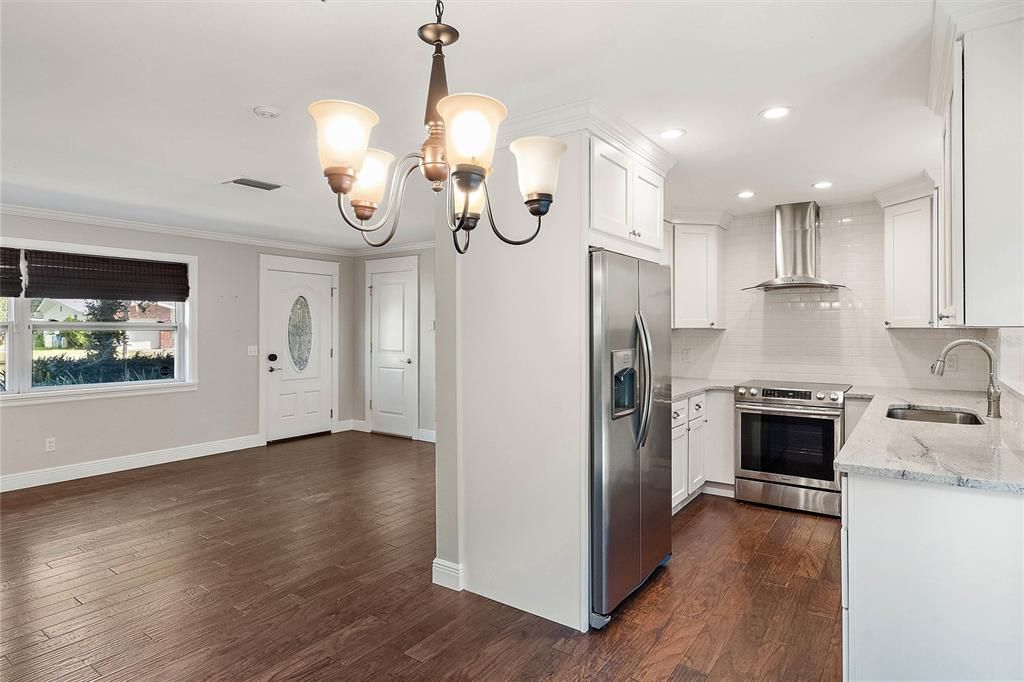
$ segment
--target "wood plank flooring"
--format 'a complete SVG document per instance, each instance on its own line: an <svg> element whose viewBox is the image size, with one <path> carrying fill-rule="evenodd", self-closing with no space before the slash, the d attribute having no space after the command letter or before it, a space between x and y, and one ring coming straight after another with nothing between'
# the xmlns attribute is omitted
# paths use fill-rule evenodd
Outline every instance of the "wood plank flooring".
<svg viewBox="0 0 1024 682"><path fill-rule="evenodd" d="M768 509L704 495L674 517L674 557L603 631L583 634L466 592L458 593L430 584L430 564L434 556L434 459L431 445L351 431L0 495L0 677L9 682L32 680L223 680L516 679L697 680L712 679L839 680L841 656L838 524L834 519Z"/></svg>

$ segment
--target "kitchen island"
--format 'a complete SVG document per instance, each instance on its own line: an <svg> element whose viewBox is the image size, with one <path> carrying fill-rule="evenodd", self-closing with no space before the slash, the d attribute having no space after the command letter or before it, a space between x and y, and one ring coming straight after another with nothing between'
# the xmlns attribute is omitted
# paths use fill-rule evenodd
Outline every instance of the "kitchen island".
<svg viewBox="0 0 1024 682"><path fill-rule="evenodd" d="M872 396L870 404L834 462L842 477L842 592L845 678L851 679L1024 679L1024 409L1018 396L1003 392L1003 419L986 418L986 394L979 392L855 388L850 392ZM893 419L886 414L894 406L954 408L977 415L982 424L948 424Z"/></svg>

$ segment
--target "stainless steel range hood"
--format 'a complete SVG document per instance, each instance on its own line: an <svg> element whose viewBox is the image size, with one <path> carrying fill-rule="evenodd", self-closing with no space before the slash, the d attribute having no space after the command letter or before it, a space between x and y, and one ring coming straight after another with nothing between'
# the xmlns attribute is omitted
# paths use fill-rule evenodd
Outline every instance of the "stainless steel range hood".
<svg viewBox="0 0 1024 682"><path fill-rule="evenodd" d="M820 261L819 236L820 226L819 207L815 201L775 206L774 249L775 277L744 290L756 289L767 291L782 289L836 289L845 285L833 283L819 277Z"/></svg>

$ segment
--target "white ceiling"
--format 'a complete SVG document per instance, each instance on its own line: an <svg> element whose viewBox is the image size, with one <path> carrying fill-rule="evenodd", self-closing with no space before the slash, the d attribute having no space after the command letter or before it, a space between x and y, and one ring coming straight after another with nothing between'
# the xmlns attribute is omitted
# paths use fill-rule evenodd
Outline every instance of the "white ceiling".
<svg viewBox="0 0 1024 682"><path fill-rule="evenodd" d="M2 197L4 202L247 235L353 247L363 245L357 234L339 224L333 197L320 173L307 103L320 98L352 99L377 110L382 120L370 143L400 155L423 142L422 117L431 50L414 35L417 27L433 18L433 2L304 1L300 2L4 2L2 13ZM720 208L737 214L762 210L774 203L817 198L823 205L863 199L879 189L909 179L939 162L941 122L925 105L933 2L556 2L448 0L445 20L460 29L463 38L446 52L450 91L481 91L505 101L513 117L588 98L639 128L679 160L666 185L670 207ZM412 183L397 242L431 240L432 193L423 181ZM218 184L241 175L285 184L272 193ZM766 121L757 112L777 103L795 108L787 119ZM283 109L279 120L255 118L251 107L266 104ZM660 129L684 127L689 134L675 141L660 141ZM835 182L831 191L813 190L810 185L821 178ZM734 196L741 188L755 191L756 198L744 201Z"/></svg>

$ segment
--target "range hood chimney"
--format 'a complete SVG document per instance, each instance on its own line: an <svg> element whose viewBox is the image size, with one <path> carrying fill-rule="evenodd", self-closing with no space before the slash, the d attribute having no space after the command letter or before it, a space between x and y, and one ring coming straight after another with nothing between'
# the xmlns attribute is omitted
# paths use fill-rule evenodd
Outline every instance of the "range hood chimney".
<svg viewBox="0 0 1024 682"><path fill-rule="evenodd" d="M775 277L745 290L756 289L766 291L782 289L835 289L844 285L832 283L819 277L820 261L820 209L815 201L774 206L774 243Z"/></svg>

